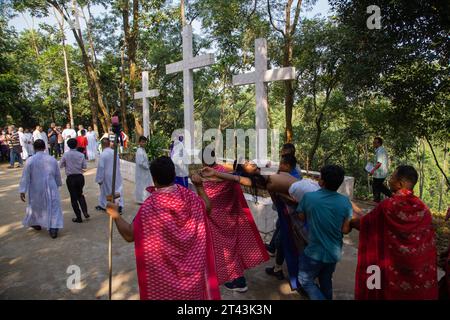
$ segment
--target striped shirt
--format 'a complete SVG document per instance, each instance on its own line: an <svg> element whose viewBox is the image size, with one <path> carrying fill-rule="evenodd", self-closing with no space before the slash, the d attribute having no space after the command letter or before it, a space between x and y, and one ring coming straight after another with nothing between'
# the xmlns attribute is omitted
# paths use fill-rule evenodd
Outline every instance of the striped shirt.
<svg viewBox="0 0 450 320"><path fill-rule="evenodd" d="M20 142L19 133L16 131L15 130L12 134L8 134L6 137L7 143L8 141L8 146L11 148L15 147L20 146Z"/></svg>

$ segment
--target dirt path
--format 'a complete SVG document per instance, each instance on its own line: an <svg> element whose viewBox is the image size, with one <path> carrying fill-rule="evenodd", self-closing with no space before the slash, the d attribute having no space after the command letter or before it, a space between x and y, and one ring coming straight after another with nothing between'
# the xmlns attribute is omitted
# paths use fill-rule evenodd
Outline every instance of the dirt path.
<svg viewBox="0 0 450 320"><path fill-rule="evenodd" d="M70 221L74 215L71 208L69 194L65 185L61 189L61 197L64 216L64 227L56 240L51 239L45 230L38 232L31 229L24 229L21 224L25 210L25 204L19 200L18 185L21 174L21 169L8 170L3 163L0 167L0 299L107 299L108 291L108 220L105 214L94 210L97 204L98 188L94 182L95 176L95 167L90 163L86 178L85 193L91 216L90 220L80 224L75 224ZM113 255L113 299L139 299L133 244L126 243L114 229ZM271 261L247 272L249 290L246 294L231 293L222 288L222 299L303 299L295 292L291 292L287 281L279 281L266 276L264 269L275 262ZM344 238L344 253L342 261L338 264L334 279L334 293L336 299L353 299L354 276L357 252L356 247L357 233ZM124 216L128 221L132 220L138 208L133 199L134 185L130 182L124 181L125 205ZM82 289L78 290L68 290L66 283L69 276L67 270L70 265L78 265L81 270Z"/></svg>

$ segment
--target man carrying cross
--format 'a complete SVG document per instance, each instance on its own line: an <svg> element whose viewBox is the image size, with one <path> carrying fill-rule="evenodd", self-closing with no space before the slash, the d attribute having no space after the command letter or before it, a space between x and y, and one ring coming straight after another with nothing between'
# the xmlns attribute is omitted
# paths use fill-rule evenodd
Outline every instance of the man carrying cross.
<svg viewBox="0 0 450 320"><path fill-rule="evenodd" d="M141 300L193 300L220 299L220 295L214 263L213 248L207 218L207 210L210 210L210 204L202 185L202 180L198 175L191 178L196 187L198 195L188 189L175 184L175 166L169 157L161 157L151 162L150 169L156 188L149 188L150 195L140 208L132 223L128 223L120 216L116 205L108 204L107 212L114 220L120 234L126 241L135 243L135 250L140 296Z"/></svg>

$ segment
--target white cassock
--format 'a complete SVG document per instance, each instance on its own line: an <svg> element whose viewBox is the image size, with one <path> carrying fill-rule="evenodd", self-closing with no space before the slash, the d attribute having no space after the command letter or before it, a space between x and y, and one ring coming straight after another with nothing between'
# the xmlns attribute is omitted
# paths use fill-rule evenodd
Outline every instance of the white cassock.
<svg viewBox="0 0 450 320"><path fill-rule="evenodd" d="M135 194L136 202L140 204L144 202L150 194L146 190L146 188L153 185L151 174L149 168L148 156L143 148L139 147L136 153L136 158L135 181Z"/></svg>
<svg viewBox="0 0 450 320"><path fill-rule="evenodd" d="M70 149L67 145L67 141L71 138L76 138L77 136L77 134L75 130L73 129L67 129L67 128L63 130L62 135L62 136L64 140L64 152L68 152Z"/></svg>
<svg viewBox="0 0 450 320"><path fill-rule="evenodd" d="M41 140L42 138L42 137L39 130L35 130L34 132L33 130L33 141Z"/></svg>
<svg viewBox="0 0 450 320"><path fill-rule="evenodd" d="M22 149L22 159L25 160L29 157L33 155L34 152L32 144L33 140L33 138L31 134L29 133L23 133L21 138L20 138Z"/></svg>
<svg viewBox="0 0 450 320"><path fill-rule="evenodd" d="M97 155L97 133L94 131L90 131L92 132L87 132L86 136L88 141L87 152L88 160L95 160Z"/></svg>
<svg viewBox="0 0 450 320"><path fill-rule="evenodd" d="M175 166L175 170L177 178L178 177L185 177L189 176L189 168L188 164L189 158L183 143L180 141L175 141L171 158Z"/></svg>
<svg viewBox="0 0 450 320"><path fill-rule="evenodd" d="M45 153L49 153L48 148L49 148L48 137L46 133L44 132L40 132L42 138L41 138L45 143Z"/></svg>
<svg viewBox="0 0 450 320"><path fill-rule="evenodd" d="M107 195L111 195L112 189L112 184L114 157L114 150L110 148L104 149L99 158L96 176L96 183L100 184L101 183L100 187L99 206L106 209L107 201ZM120 164L119 157L116 158L117 166L116 179L115 192L120 194L119 206L123 206L123 200L122 179L120 171Z"/></svg>
<svg viewBox="0 0 450 320"><path fill-rule="evenodd" d="M24 137L24 133L20 131L18 131L19 139L20 146L22 147L22 151L21 155L20 155L23 160L25 160L26 159L24 152L27 152L23 150L25 149Z"/></svg>
<svg viewBox="0 0 450 320"><path fill-rule="evenodd" d="M54 228L58 229L63 228L63 213L61 207L60 194L58 188L62 186L61 174L57 161L51 156L42 152L37 152L34 156L29 158L25 165L20 183L19 192L27 194L28 202L26 210L26 216L23 221L24 227L36 226L40 226L47 229Z"/></svg>

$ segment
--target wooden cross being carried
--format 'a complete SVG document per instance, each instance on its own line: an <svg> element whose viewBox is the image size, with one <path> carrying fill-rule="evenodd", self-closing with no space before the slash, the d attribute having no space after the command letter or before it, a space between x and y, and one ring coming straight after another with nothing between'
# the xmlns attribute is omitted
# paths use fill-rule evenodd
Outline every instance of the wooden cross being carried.
<svg viewBox="0 0 450 320"><path fill-rule="evenodd" d="M183 60L167 65L166 66L166 75L183 71L184 110L184 125L185 135L184 139L185 143L185 147L189 154L192 155L194 151L194 95L193 74L193 70L196 69L214 64L215 60L214 54L209 54L193 57L193 40L192 25L184 25L182 33Z"/></svg>
<svg viewBox="0 0 450 320"><path fill-rule="evenodd" d="M267 41L263 38L255 39L255 71L248 73L233 76L232 82L234 86L238 86L251 84L255 84L256 88L255 92L256 96L256 120L255 124L256 128L256 151L257 159L262 161L267 160L267 145L268 111L267 82L295 79L296 72L294 67L290 67L267 70Z"/></svg>
<svg viewBox="0 0 450 320"><path fill-rule="evenodd" d="M140 92L136 92L134 96L134 99L142 99L143 101L143 118L144 136L148 138L150 133L149 126L150 121L149 108L148 98L156 97L160 95L158 90L150 90L148 89L149 85L149 75L147 71L143 71L145 72L142 72L142 91Z"/></svg>

